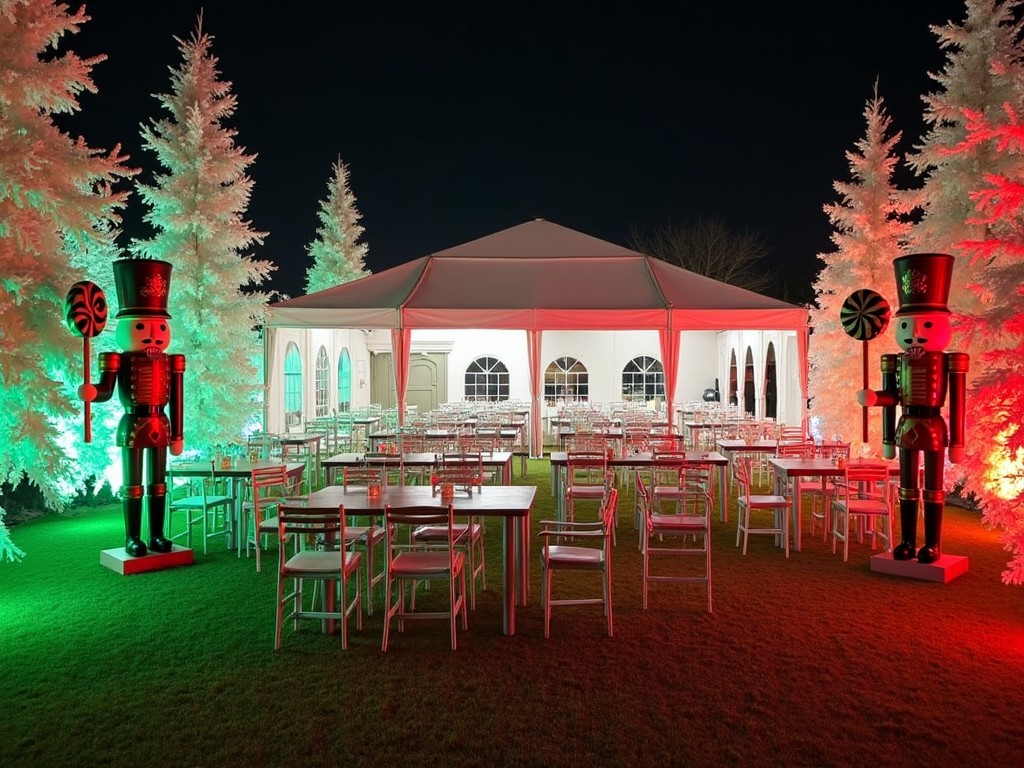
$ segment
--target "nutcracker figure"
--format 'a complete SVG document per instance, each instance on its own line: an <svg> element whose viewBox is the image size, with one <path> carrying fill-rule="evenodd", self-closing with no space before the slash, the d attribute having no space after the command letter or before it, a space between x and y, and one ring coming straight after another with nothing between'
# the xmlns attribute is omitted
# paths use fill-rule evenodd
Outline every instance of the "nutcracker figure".
<svg viewBox="0 0 1024 768"><path fill-rule="evenodd" d="M186 361L183 355L165 353L172 338L167 305L172 265L166 261L139 259L120 259L113 262L115 283L120 309L117 315L116 339L123 352L102 353L99 357L100 377L98 384L86 382L79 389L79 397L87 403L109 401L116 387L124 412L117 430L117 444L122 450L123 484L121 492L126 534L125 552L134 557L145 555L148 548L141 538L141 519L145 494L150 536L148 549L160 553L172 551L172 542L163 535L166 503L166 454L180 455L183 445L183 379ZM144 459L147 483L143 486ZM164 412L169 403L170 417Z"/></svg>
<svg viewBox="0 0 1024 768"><path fill-rule="evenodd" d="M933 563L941 557L941 527L945 496L943 481L944 464L947 451L950 462L961 463L964 457L965 417L964 404L969 357L966 353L944 352L951 339L950 312L947 305L954 258L945 254L913 254L894 259L894 266L899 305L893 325L901 354L884 354L881 359L882 390L863 389L858 392L858 402L865 406L880 406L883 410L882 435L884 457L894 458L898 447L900 464L899 503L902 538L892 553L895 560L910 560L916 557L920 563ZM919 506L923 501L925 546L916 551L916 530ZM924 458L923 491L920 486L919 470L922 453ZM948 393L948 423L940 411L946 403ZM894 415L897 403L902 409L898 424Z"/></svg>

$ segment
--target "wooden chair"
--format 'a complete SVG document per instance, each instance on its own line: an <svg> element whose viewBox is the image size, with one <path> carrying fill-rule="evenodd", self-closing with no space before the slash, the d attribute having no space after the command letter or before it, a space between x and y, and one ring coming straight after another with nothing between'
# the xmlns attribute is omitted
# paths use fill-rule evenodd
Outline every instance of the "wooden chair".
<svg viewBox="0 0 1024 768"><path fill-rule="evenodd" d="M228 522L235 502L235 497L227 493L218 482L215 476L214 464L211 460L209 474L196 479L195 484L191 483L188 493L184 496L175 497L174 490L173 465L169 466L166 473L167 486L169 490L166 520L166 535L171 541L184 537L188 548L192 548L193 528L198 522L202 524L203 547L204 554L208 554L208 540L212 537L226 534ZM172 533L175 514L180 512L184 517L184 529L176 534Z"/></svg>
<svg viewBox="0 0 1024 768"><path fill-rule="evenodd" d="M434 467L431 480L435 493L439 492L441 484L451 483L457 492L480 493L485 480L481 454L449 454L441 457ZM482 590L486 591L485 527L481 516L469 516L452 524L457 543L467 554L469 565L470 608L475 610L476 582L479 577ZM448 532L446 526L434 525L424 525L413 529L412 542L429 547L445 541Z"/></svg>
<svg viewBox="0 0 1024 768"><path fill-rule="evenodd" d="M893 530L892 521L894 504L888 466L880 462L847 462L843 483L832 501L832 553L836 552L837 541L843 541L843 561L847 562L848 556L851 518L855 518L863 524L862 530L869 529L872 537L872 550L877 546L877 538L883 538L886 552L892 550ZM885 526L879 531L879 525Z"/></svg>
<svg viewBox="0 0 1024 768"><path fill-rule="evenodd" d="M381 650L387 651L392 621L397 620L399 632L404 631L405 622L410 620L445 619L449 620L452 651L457 649L457 617L461 614L463 630L469 629L466 602L465 554L457 545L454 530L454 509L450 504L440 508L436 505L396 507L385 505L386 554L385 620ZM449 584L448 610L427 612L415 610L415 587L419 581L444 581ZM441 526L448 530L443 546L424 550L421 546L408 544L408 537L402 533L422 526ZM411 586L410 604L406 605L406 586Z"/></svg>
<svg viewBox="0 0 1024 768"><path fill-rule="evenodd" d="M738 458L736 462L736 479L739 486L736 546L739 546L742 539L742 553L746 555L749 535L769 535L775 538L781 537L787 559L790 551L789 536L790 501L784 494L751 494L751 460L747 458ZM764 521L766 512L771 514L770 522Z"/></svg>
<svg viewBox="0 0 1024 768"><path fill-rule="evenodd" d="M340 620L342 649L348 646L347 618L352 612L356 614L357 629L361 629L361 591L357 571L360 564L360 554L349 550L344 544L346 533L344 505L335 512L326 512L281 503L277 516L279 553L278 581L275 638L275 650L280 650L283 621L293 620L298 631L302 619ZM303 583L310 580L323 584L322 607L317 610L315 592L310 607L303 606ZM354 598L348 599L348 581L355 575ZM286 592L286 585L290 580L293 588Z"/></svg>
<svg viewBox="0 0 1024 768"><path fill-rule="evenodd" d="M239 537L239 557L243 544L248 558L250 547L255 550L256 566L257 572L261 572L261 553L267 537L275 534L278 529L277 508L284 503L295 505L304 503L307 496L299 491L304 469L290 475L285 464L266 467L254 468L251 473L248 492L252 496L241 505L243 518L241 529L244 535Z"/></svg>
<svg viewBox="0 0 1024 768"><path fill-rule="evenodd" d="M681 514L664 514L655 506L639 472L636 479L636 494L643 513L641 532L641 550L643 554L642 593L643 610L647 610L649 585L654 582L669 583L706 583L708 596L708 613L712 612L711 543L711 497L694 488L693 504L683 499ZM704 560L704 575L696 575L689 571L662 572L656 575L651 573L651 561L655 558L677 558L688 559L701 556ZM711 465L701 465L693 468L699 474L711 475Z"/></svg>
<svg viewBox="0 0 1024 768"><path fill-rule="evenodd" d="M618 488L611 488L603 502L599 520L590 522L554 521L549 520L541 521L538 535L545 540L541 553L542 573L542 597L544 610L545 638L550 638L551 610L553 606L585 605L598 604L603 606L606 619L608 636L613 637L613 617L611 575L612 569L612 537L618 497ZM599 572L602 577L602 594L601 598L585 597L552 597L553 574L558 570ZM596 546L582 545L587 540L592 541ZM560 543L571 540L572 544Z"/></svg>

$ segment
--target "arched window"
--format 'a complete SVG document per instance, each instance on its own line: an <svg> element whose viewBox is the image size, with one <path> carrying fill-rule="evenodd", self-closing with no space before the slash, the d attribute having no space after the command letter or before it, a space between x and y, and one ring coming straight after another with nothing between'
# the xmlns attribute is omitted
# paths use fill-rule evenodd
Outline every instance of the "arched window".
<svg viewBox="0 0 1024 768"><path fill-rule="evenodd" d="M347 412L351 410L351 360L347 348L342 348L338 364L338 412Z"/></svg>
<svg viewBox="0 0 1024 768"><path fill-rule="evenodd" d="M301 425L302 417L302 363L299 350L295 342L289 342L286 350L284 366L284 398L285 424L286 428Z"/></svg>
<svg viewBox="0 0 1024 768"><path fill-rule="evenodd" d="M663 368L661 362L652 357L642 356L633 359L624 367L622 375L622 397L624 401L646 402L657 397L664 397L665 393Z"/></svg>
<svg viewBox="0 0 1024 768"><path fill-rule="evenodd" d="M316 360L315 377L315 416L319 418L328 415L329 407L329 361L327 352L325 346L320 346Z"/></svg>
<svg viewBox="0 0 1024 768"><path fill-rule="evenodd" d="M467 368L465 378L465 391L464 396L467 401L500 401L509 399L509 374L506 365L496 358L486 356L475 359Z"/></svg>
<svg viewBox="0 0 1024 768"><path fill-rule="evenodd" d="M777 418L777 392L776 363L774 342L769 342L766 353L764 394L765 406L765 417L773 419Z"/></svg>
<svg viewBox="0 0 1024 768"><path fill-rule="evenodd" d="M559 402L566 402L587 401L589 396L589 380L587 368L576 359L571 357L559 357L552 361L547 368L544 375L544 396L548 406L554 406Z"/></svg>

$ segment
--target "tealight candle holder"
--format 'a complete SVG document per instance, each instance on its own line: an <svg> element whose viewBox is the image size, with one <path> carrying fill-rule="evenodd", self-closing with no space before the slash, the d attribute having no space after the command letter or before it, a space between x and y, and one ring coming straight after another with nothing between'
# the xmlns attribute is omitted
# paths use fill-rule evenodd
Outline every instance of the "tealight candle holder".
<svg viewBox="0 0 1024 768"><path fill-rule="evenodd" d="M367 495L369 500L376 500L380 499L382 491L381 484L376 482L372 482L367 485Z"/></svg>
<svg viewBox="0 0 1024 768"><path fill-rule="evenodd" d="M440 484L440 496L443 501L450 501L454 499L454 483L445 482Z"/></svg>

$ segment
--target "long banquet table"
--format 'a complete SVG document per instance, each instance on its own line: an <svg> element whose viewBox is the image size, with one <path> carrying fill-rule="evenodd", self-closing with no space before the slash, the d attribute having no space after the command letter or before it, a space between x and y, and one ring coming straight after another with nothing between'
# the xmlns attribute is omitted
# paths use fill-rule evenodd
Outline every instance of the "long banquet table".
<svg viewBox="0 0 1024 768"><path fill-rule="evenodd" d="M798 552L801 548L802 496L802 482L808 478L823 479L829 477L841 477L845 475L845 468L836 464L831 458L818 457L806 458L791 458L771 457L767 460L773 469L777 482L787 487L776 490L780 493L792 492L791 508L793 539L793 549ZM885 461L889 468L890 477L899 477L899 466L897 462ZM851 463L857 463L859 459L852 459ZM790 481L792 481L792 489L790 492Z"/></svg>
<svg viewBox="0 0 1024 768"><path fill-rule="evenodd" d="M284 463L289 477L304 470L306 466L305 462L285 462L273 460L261 460L251 461L239 458L232 460L229 466L214 462L213 471L214 477L227 478L230 484L231 492L235 499L234 509L227 535L227 549L237 548L240 554L244 542L237 530L239 522L242 518L241 511L249 481L253 470L279 466ZM172 461L169 465L169 471L174 477L201 477L210 475L211 461Z"/></svg>
<svg viewBox="0 0 1024 768"><path fill-rule="evenodd" d="M397 467L400 459L404 467L421 468L433 466L438 460L439 455L433 452L411 452L403 454L373 454L368 456L364 453L341 453L323 460L322 464L327 473L327 485L333 485L336 481L336 469L347 466L357 466L367 463L382 463L389 466ZM482 456L483 467L500 472L503 485L512 485L512 452L496 451Z"/></svg>
<svg viewBox="0 0 1024 768"><path fill-rule="evenodd" d="M727 498L728 494L727 475L728 459L719 452L685 451L684 464L696 465L703 464L713 464L718 470L718 502L721 521L727 521ZM552 492L555 498L558 519L563 519L563 502L562 479L567 462L567 452L552 452L550 456ZM615 467L649 468L656 465L652 452L641 452L627 456L608 459L608 466Z"/></svg>
<svg viewBox="0 0 1024 768"><path fill-rule="evenodd" d="M453 500L455 514L502 518L503 630L505 635L515 635L516 605L526 606L528 597L529 571L529 536L530 514L537 487L526 485L486 485L477 491L456 493ZM310 494L307 506L322 511L336 510L343 503L347 514L375 516L383 516L385 505L443 505L439 495L434 494L430 486L388 486L379 498L369 499L365 489L346 491L342 486L332 485Z"/></svg>

